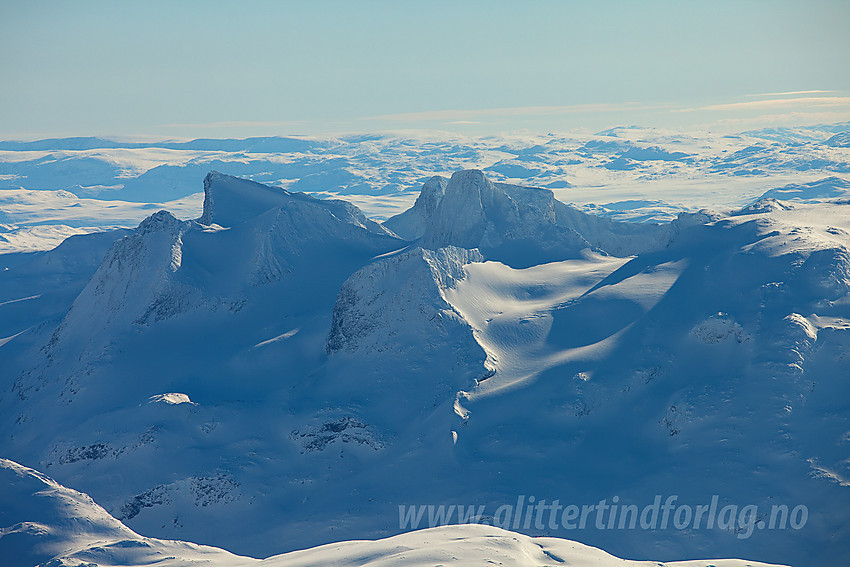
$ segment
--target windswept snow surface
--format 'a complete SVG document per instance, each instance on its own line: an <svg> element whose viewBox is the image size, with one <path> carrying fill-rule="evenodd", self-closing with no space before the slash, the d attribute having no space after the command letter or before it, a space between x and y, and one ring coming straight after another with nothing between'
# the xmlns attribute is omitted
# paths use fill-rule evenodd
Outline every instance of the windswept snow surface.
<svg viewBox="0 0 850 567"><path fill-rule="evenodd" d="M166 203L134 203L83 198L66 191L11 189L0 189L0 255L15 252L33 252L53 249L70 236L133 226L157 210L166 209L183 218L195 218L200 211L202 199L197 196L191 196Z"/></svg>
<svg viewBox="0 0 850 567"><path fill-rule="evenodd" d="M0 490L3 506L0 510L0 556L5 567L98 565L104 567L129 567L155 564L165 567L183 567L187 565L207 565L213 567L324 567L329 565L359 567L378 566L421 567L443 564L471 565L497 562L501 565L531 567L565 563L578 567L657 567L659 563L621 560L598 549L567 540L552 538L535 538L489 526L473 525L448 526L419 531L376 541L349 541L278 555L262 560L232 554L220 549L183 542L149 538L138 535L111 516L87 495L67 488L38 472L5 459L0 459ZM771 567L766 564L734 560L667 562L666 567Z"/></svg>
<svg viewBox="0 0 850 567"><path fill-rule="evenodd" d="M707 138L667 139L648 131L616 130L578 139L483 141L467 156L449 142L426 147L383 138L341 141L334 151L358 146L360 159L411 158L401 174L431 184L410 212L379 225L351 204L299 194L296 182L269 187L206 169L192 184L206 190L195 220L160 210L132 229L74 236L50 252L0 254L0 453L87 494L138 534L220 546L235 554L260 557L336 541L380 538L445 522L427 514L418 526L401 520L399 506L485 506L473 520L495 524L498 507L531 498L581 507L615 502L644 507L663 497L691 506L756 507L763 521L774 506L807 511L806 521L771 529L736 521L653 529L609 527L592 517L583 528L532 523L505 526L532 536L573 538L619 556L662 560L721 556L798 565L841 564L850 554L848 442L850 427L850 206L838 182L846 148L827 145L827 130L814 128L801 139L786 132L748 133L698 152ZM554 163L579 156L600 187L571 180L572 187L533 189L546 175L534 173L527 184L487 170L416 169L443 150L449 157L442 164L490 160L508 153ZM333 144L293 140L292 153L326 154ZM595 197L570 207L557 198L565 193ZM537 551L524 536L503 544ZM7 151L47 152L39 145ZM758 165L771 173L741 173ZM375 180L393 175L384 165Z"/></svg>
<svg viewBox="0 0 850 567"><path fill-rule="evenodd" d="M562 365L572 359L604 358L620 333L654 307L681 274L683 264L675 262L662 265L650 272L636 274L615 284L596 287L606 276L626 263L625 259L588 253L586 258L545 264L518 271L498 262L477 263L467 267L469 277L448 293L448 300L474 328L476 338L488 354L487 366L495 375L475 389L475 397L507 387L515 386L549 368Z"/></svg>

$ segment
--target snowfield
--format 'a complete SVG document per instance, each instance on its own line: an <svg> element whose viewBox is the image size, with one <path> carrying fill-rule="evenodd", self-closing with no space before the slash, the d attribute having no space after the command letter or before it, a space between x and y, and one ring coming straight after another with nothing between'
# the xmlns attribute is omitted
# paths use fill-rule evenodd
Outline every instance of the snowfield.
<svg viewBox="0 0 850 567"><path fill-rule="evenodd" d="M847 148L833 141L846 125L742 133L735 137L673 135L640 129L616 129L591 136L434 141L390 138L208 140L134 145L88 138L0 144L2 182L26 186L0 190L3 251L0 257L0 488L0 555L19 565L179 565L205 561L215 565L431 565L435 564L630 565L840 565L850 556L850 380L850 208ZM519 500L595 510L588 520L500 524L498 510ZM400 506L483 508L460 527L429 519L404 524ZM629 526L610 504L643 508L657 501L671 502L665 527ZM684 513L709 504L724 512L710 525ZM339 197L347 193L374 207L363 210ZM75 234L54 248L65 226ZM749 558L675 563L703 557ZM773 524L784 506L792 520Z"/></svg>
<svg viewBox="0 0 850 567"><path fill-rule="evenodd" d="M106 567L153 564L170 567L201 564L216 567L315 567L326 566L377 567L381 566L422 567L438 564L474 565L493 564L529 567L562 564L578 567L708 567L771 567L767 564L738 560L693 561L660 563L653 561L630 561L616 558L598 549L575 542L556 538L534 538L493 527L473 524L432 528L374 541L347 541L275 556L262 560L232 554L218 548L183 542L142 537L111 516L85 494L66 488L38 472L5 459L0 459L0 470L3 507L0 511L0 522L9 526L0 530L0 554L8 567L95 565Z"/></svg>

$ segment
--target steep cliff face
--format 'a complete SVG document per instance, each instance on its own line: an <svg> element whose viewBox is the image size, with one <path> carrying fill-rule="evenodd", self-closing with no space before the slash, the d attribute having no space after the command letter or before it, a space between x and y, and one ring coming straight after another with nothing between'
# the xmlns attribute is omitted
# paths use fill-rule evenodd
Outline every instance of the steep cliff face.
<svg viewBox="0 0 850 567"><path fill-rule="evenodd" d="M440 176L434 176L424 183L414 204L411 208L385 221L383 225L405 240L412 241L421 238L425 232L428 225L435 217L438 206L444 195L448 180Z"/></svg>
<svg viewBox="0 0 850 567"><path fill-rule="evenodd" d="M579 257L583 250L591 249L619 256L625 256L662 248L675 238L682 226L708 222L708 216L685 214L671 224L663 225L624 223L583 213L556 200L551 190L491 182L480 170L457 171L447 183L441 178L433 178L424 185L415 205L409 210L386 221L384 225L403 238L418 241L419 245L431 249L451 245L466 248L478 248L486 258L501 261L515 267L526 267L543 263Z"/></svg>
<svg viewBox="0 0 850 567"><path fill-rule="evenodd" d="M479 252L450 246L432 251L420 248L396 254L372 263L352 275L342 286L335 306L332 327L327 343L327 352L367 350L390 350L403 353L408 349L417 348L423 336L444 336L450 332L449 327L465 328L465 324L445 299L445 293L465 277L463 267L472 262L480 262L484 260Z"/></svg>
<svg viewBox="0 0 850 567"><path fill-rule="evenodd" d="M472 387L488 372L485 365L486 353L478 343L469 322L447 301L447 296L466 276L466 266L484 259L478 251L449 246L435 250L416 248L383 257L354 273L341 287L333 311L333 318L326 345L332 367L346 368L361 367L370 369L366 374L358 376L345 372L330 373L324 386L334 399L367 400L358 403L369 410L376 419L404 419L395 413L401 408L410 416L433 412L434 408L453 404L459 392ZM452 413L447 412L438 419L444 423L451 422ZM366 385L373 379L374 391Z"/></svg>
<svg viewBox="0 0 850 567"><path fill-rule="evenodd" d="M229 228L251 220L270 210L295 203L299 203L314 210L323 209L343 223L362 228L371 233L381 235L389 234L379 224L367 218L357 207L346 201L318 199L303 193L297 193L213 171L204 178L204 199L203 213L198 222L207 226L216 225Z"/></svg>

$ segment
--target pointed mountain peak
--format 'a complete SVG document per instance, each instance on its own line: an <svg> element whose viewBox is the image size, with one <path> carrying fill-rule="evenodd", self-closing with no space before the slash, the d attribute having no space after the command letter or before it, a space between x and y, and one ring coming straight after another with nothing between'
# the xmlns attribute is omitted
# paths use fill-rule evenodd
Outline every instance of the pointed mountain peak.
<svg viewBox="0 0 850 567"><path fill-rule="evenodd" d="M481 170L473 169L455 172L447 184L444 195L435 212L433 221L428 223L423 236L423 245L430 248L452 245L468 248L482 248L482 252L500 245L506 240L515 240L538 232L535 227L553 227L555 222L553 205L554 199L552 191L492 183Z"/></svg>
<svg viewBox="0 0 850 567"><path fill-rule="evenodd" d="M433 176L424 183L417 201L421 198L428 200L435 200L439 201L445 193L445 189L447 185L447 181L444 177L437 175Z"/></svg>
<svg viewBox="0 0 850 567"><path fill-rule="evenodd" d="M421 238L425 231L427 225L434 217L438 206L444 195L448 180L441 176L433 176L424 183L414 204L410 209L392 217L383 223L384 226L403 239L411 241Z"/></svg>
<svg viewBox="0 0 850 567"><path fill-rule="evenodd" d="M495 189L493 185L480 170L465 170L455 172L447 184L444 195L436 209L434 223L428 223L423 236L424 244L431 249L449 244L469 248L479 247L487 224L487 210L494 199Z"/></svg>
<svg viewBox="0 0 850 567"><path fill-rule="evenodd" d="M173 232L179 229L184 223L173 216L173 214L166 210L160 210L143 220L138 227L136 233L142 235L157 232Z"/></svg>

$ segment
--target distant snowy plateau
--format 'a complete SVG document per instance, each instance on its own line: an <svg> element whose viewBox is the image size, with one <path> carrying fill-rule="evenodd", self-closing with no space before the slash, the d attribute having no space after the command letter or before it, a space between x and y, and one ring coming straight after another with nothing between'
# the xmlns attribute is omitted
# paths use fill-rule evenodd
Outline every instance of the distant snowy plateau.
<svg viewBox="0 0 850 567"><path fill-rule="evenodd" d="M668 566L847 565L850 552L850 124L717 135L686 135L620 127L593 135L463 139L366 136L332 139L269 138L130 144L89 137L0 144L0 330L0 564L17 566L140 565L436 565L451 564L655 566L661 561L714 557L747 558L663 563ZM642 529L591 520L583 527L525 521L501 528L493 512L522 498L574 504L652 504L657 495L677 497L677 504L757 505L759 527L720 522L711 527ZM403 525L399 506L482 506L463 526ZM776 505L807 509L804 525L764 530Z"/></svg>

